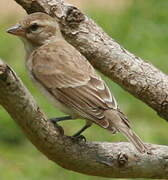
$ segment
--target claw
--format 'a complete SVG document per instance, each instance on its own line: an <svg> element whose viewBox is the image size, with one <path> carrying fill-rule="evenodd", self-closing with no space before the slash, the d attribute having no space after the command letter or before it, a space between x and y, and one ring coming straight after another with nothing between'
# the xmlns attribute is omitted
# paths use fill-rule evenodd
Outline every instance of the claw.
<svg viewBox="0 0 168 180"><path fill-rule="evenodd" d="M63 128L54 121L52 121L52 119L47 120L54 125L54 127L58 129L61 135L64 135L64 131Z"/></svg>
<svg viewBox="0 0 168 180"><path fill-rule="evenodd" d="M86 140L85 136L81 135L77 135L79 136L72 136L72 138L75 139L73 140L78 142L82 141L86 142Z"/></svg>

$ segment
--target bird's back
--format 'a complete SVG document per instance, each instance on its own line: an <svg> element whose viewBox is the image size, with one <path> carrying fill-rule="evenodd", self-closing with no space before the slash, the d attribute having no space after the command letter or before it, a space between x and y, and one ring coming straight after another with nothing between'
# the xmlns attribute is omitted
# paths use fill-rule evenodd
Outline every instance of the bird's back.
<svg viewBox="0 0 168 180"><path fill-rule="evenodd" d="M32 73L35 79L42 84L42 85L54 98L79 117L92 121L100 126L109 130L112 132L120 131L134 144L138 151L142 152L146 151L146 147L137 135L132 131L128 120L124 114L119 109L115 99L111 94L106 84L96 72L89 62L73 47L65 41L63 40L61 41L53 42L42 46L32 53Z"/></svg>
<svg viewBox="0 0 168 180"><path fill-rule="evenodd" d="M54 42L48 43L42 46L33 52L28 61L31 66L29 70L34 77L36 79L49 91L58 98L60 96L62 101L68 99L64 103L72 108L81 114L81 112L89 115L86 116L93 116L92 119L97 118L102 119L103 115L103 111L107 109L117 109L117 104L115 100L105 83L86 59L86 58L79 53L76 49L64 40Z"/></svg>

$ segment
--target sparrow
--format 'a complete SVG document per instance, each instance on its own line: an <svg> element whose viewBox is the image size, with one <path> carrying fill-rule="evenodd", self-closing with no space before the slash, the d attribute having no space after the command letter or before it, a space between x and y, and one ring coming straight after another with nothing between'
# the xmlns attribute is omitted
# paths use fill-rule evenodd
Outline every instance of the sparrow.
<svg viewBox="0 0 168 180"><path fill-rule="evenodd" d="M94 123L108 130L112 133L121 132L134 145L138 152L143 153L148 152L148 148L146 146L131 128L130 122L120 109L115 99L106 84L96 72L93 67L89 62L76 48L71 45L64 39L57 21L45 13L38 12L28 15L16 25L7 30L8 33L18 36L23 41L26 53L26 66L29 72L31 78L50 99L53 104L64 113L68 114L68 116L52 119L53 122L57 122L65 120L76 119L80 118L86 120L86 125L75 134L74 137L78 137L86 129Z"/></svg>

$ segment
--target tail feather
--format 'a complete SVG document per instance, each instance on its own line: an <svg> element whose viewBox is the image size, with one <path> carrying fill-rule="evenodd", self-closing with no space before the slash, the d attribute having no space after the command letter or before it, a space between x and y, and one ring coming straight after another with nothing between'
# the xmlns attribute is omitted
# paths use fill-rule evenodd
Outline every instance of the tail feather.
<svg viewBox="0 0 168 180"><path fill-rule="evenodd" d="M141 140L132 130L125 126L126 127L119 126L117 127L118 131L119 131L124 134L127 139L135 146L138 151L138 152L143 153L147 152L149 151L147 147L145 145Z"/></svg>
<svg viewBox="0 0 168 180"><path fill-rule="evenodd" d="M133 131L130 126L128 119L122 114L122 116L120 116L120 112L115 110L107 110L105 114L105 115L109 122L111 122L108 129L110 130L110 126L112 126L116 128L119 132L123 133L124 136L134 145L138 152L143 153L148 152L146 153L150 153L150 151L142 141Z"/></svg>

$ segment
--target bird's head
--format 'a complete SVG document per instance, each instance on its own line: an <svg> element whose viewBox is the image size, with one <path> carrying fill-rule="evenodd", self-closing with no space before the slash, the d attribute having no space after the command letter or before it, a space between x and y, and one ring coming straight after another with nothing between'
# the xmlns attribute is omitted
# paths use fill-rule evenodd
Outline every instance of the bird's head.
<svg viewBox="0 0 168 180"><path fill-rule="evenodd" d="M26 40L31 44L35 46L40 46L44 44L45 42L49 40L53 37L57 37L61 36L59 26L55 19L44 13L38 12L26 16L24 19L14 26L8 29L7 32L14 35L21 37L21 39Z"/></svg>

